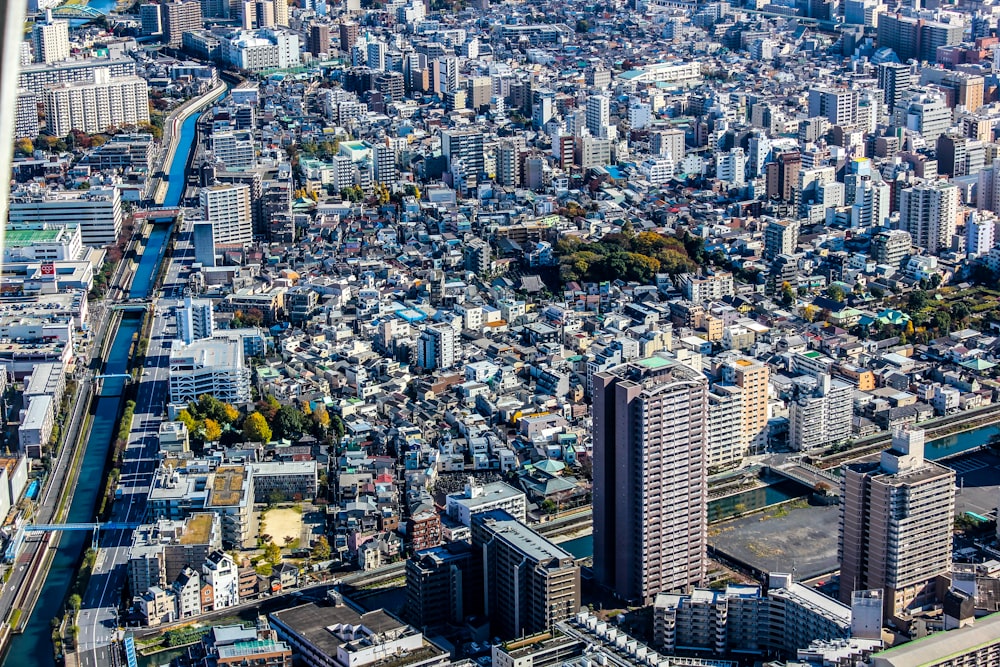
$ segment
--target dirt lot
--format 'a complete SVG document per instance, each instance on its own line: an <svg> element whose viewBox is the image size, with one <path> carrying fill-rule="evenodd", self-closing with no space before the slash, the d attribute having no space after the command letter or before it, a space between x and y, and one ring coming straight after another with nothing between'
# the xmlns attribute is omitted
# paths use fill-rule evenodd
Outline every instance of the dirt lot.
<svg viewBox="0 0 1000 667"><path fill-rule="evenodd" d="M282 547L294 540L300 540L302 533L302 514L300 510L289 508L268 509L262 518L261 535L270 535L273 542Z"/></svg>

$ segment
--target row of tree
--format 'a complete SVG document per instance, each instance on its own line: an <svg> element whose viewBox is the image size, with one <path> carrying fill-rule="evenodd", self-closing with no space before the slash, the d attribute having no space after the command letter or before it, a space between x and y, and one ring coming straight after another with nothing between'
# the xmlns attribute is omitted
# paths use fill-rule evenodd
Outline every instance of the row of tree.
<svg viewBox="0 0 1000 667"><path fill-rule="evenodd" d="M339 443L345 434L345 426L339 415L331 415L321 403L313 409L307 401L299 407L289 404L281 404L271 395L255 404L255 409L245 415L232 405L221 401L210 395L204 394L177 415L177 420L184 423L193 439L201 443L224 441L228 439L230 443L242 440L252 442L266 443L276 439L296 439L309 432L320 438L330 437Z"/></svg>

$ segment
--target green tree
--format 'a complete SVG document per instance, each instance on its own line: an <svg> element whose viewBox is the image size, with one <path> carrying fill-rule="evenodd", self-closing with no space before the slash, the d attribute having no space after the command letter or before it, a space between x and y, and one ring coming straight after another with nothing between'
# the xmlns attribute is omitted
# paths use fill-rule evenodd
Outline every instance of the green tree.
<svg viewBox="0 0 1000 667"><path fill-rule="evenodd" d="M280 438L294 438L300 436L308 430L309 426L309 421L305 415L298 409L291 405L282 405L279 409L273 421L273 424L276 435Z"/></svg>
<svg viewBox="0 0 1000 667"><path fill-rule="evenodd" d="M321 561L329 559L331 552L331 547L326 537L321 535L316 540L313 544L312 551L312 557L314 560Z"/></svg>
<svg viewBox="0 0 1000 667"><path fill-rule="evenodd" d="M266 420L262 414L258 412L253 412L244 420L243 429L243 436L247 441L266 443L271 441L272 437L272 431Z"/></svg>
<svg viewBox="0 0 1000 667"><path fill-rule="evenodd" d="M330 426L336 441L339 445L341 443L346 433L346 427L340 415L335 414L331 416Z"/></svg>
<svg viewBox="0 0 1000 667"><path fill-rule="evenodd" d="M839 303L844 301L845 295L843 288L835 284L833 284L828 287L826 291L827 295L830 299Z"/></svg>
<svg viewBox="0 0 1000 667"><path fill-rule="evenodd" d="M264 555L265 561L274 567L280 565L282 559L281 550L279 546L273 542L269 542L264 548Z"/></svg>
<svg viewBox="0 0 1000 667"><path fill-rule="evenodd" d="M959 322L964 322L970 316L971 311L968 305L962 301L957 301L950 307L950 313L953 320Z"/></svg>
<svg viewBox="0 0 1000 667"><path fill-rule="evenodd" d="M927 304L928 297L924 290L915 290L908 296L908 307L912 315L916 311L922 310Z"/></svg>
<svg viewBox="0 0 1000 667"><path fill-rule="evenodd" d="M588 21L583 19L579 19L576 23L576 32L581 34L589 32L590 27Z"/></svg>
<svg viewBox="0 0 1000 667"><path fill-rule="evenodd" d="M78 613L80 609L82 604L82 600L79 594L74 593L68 597L68 605L74 614Z"/></svg>

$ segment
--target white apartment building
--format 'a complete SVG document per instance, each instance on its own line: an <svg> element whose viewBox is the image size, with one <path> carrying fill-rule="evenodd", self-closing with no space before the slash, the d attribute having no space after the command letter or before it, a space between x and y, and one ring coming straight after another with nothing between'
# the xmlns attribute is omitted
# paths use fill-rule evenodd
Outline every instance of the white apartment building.
<svg viewBox="0 0 1000 667"><path fill-rule="evenodd" d="M112 78L108 69L95 69L93 82L66 83L45 91L46 126L49 133L55 136L64 137L73 129L88 133L104 132L109 128L149 122L148 82L137 76Z"/></svg>
<svg viewBox="0 0 1000 667"><path fill-rule="evenodd" d="M257 163L255 146L251 132L244 130L237 131L214 132L211 137L211 151L216 160L221 161L229 171L240 171L254 168Z"/></svg>
<svg viewBox="0 0 1000 667"><path fill-rule="evenodd" d="M641 174L653 185L661 185L670 181L674 176L674 161L668 157L653 158L643 161L638 168Z"/></svg>
<svg viewBox="0 0 1000 667"><path fill-rule="evenodd" d="M707 466L709 470L738 466L742 461L746 451L742 436L742 390L735 386L716 386L708 392L707 431Z"/></svg>
<svg viewBox="0 0 1000 667"><path fill-rule="evenodd" d="M35 61L48 64L68 59L70 55L69 26L68 22L63 20L53 20L51 11L48 11L46 21L36 24L32 31L31 38Z"/></svg>
<svg viewBox="0 0 1000 667"><path fill-rule="evenodd" d="M12 191L9 212L9 221L12 228L35 228L41 224L50 228L54 226L79 227L82 244L99 248L115 243L121 231L124 217L120 193L117 188L94 188L84 191L57 191L43 190L35 185Z"/></svg>
<svg viewBox="0 0 1000 667"><path fill-rule="evenodd" d="M933 253L950 247L953 235L955 234L960 207L960 189L944 180L920 185L902 190L900 197L900 228L909 232L914 245Z"/></svg>
<svg viewBox="0 0 1000 667"><path fill-rule="evenodd" d="M250 204L250 187L246 184L233 184L229 185L215 185L201 189L200 202L205 219L212 224L213 240L216 245L225 244L243 244L251 242L253 234L252 216Z"/></svg>
<svg viewBox="0 0 1000 667"><path fill-rule="evenodd" d="M213 338L195 341L189 344L178 341L171 346L169 365L169 386L171 403L186 404L204 394L212 395L222 401L233 403L245 402L251 400L250 381L250 371L244 364L243 345L238 341L225 338Z"/></svg>
<svg viewBox="0 0 1000 667"><path fill-rule="evenodd" d="M806 394L791 402L790 413L789 442L793 449L801 451L847 440L851 433L853 410L853 386L845 382L833 379L828 374L822 374L818 377L819 385L811 395Z"/></svg>
<svg viewBox="0 0 1000 667"><path fill-rule="evenodd" d="M448 324L438 324L427 328L421 334L417 342L417 365L426 370L451 368L457 361L457 354L458 332Z"/></svg>
<svg viewBox="0 0 1000 667"><path fill-rule="evenodd" d="M23 89L19 89L17 94L16 107L15 130L14 139L29 138L33 139L38 136L40 127L38 109L39 97L36 93Z"/></svg>
<svg viewBox="0 0 1000 667"><path fill-rule="evenodd" d="M301 64L299 37L293 33L280 30L259 29L254 31L239 31L220 40L222 59L229 64L250 71L261 71L271 69L282 69L296 67Z"/></svg>
<svg viewBox="0 0 1000 667"><path fill-rule="evenodd" d="M463 492L448 494L446 501L446 510L449 517L467 527L471 527L473 515L497 509L503 510L519 521L524 522L526 518L526 495L519 490L503 482L496 482L480 485L470 478Z"/></svg>
<svg viewBox="0 0 1000 667"><path fill-rule="evenodd" d="M205 299L193 299L189 296L185 298L184 303L176 308L175 315L177 327L177 335L185 344L189 344L196 340L211 338L214 332L214 317L211 300Z"/></svg>
<svg viewBox="0 0 1000 667"><path fill-rule="evenodd" d="M711 300L718 300L725 296L733 296L735 287L732 273L727 272L718 272L713 275L701 277L691 274L681 274L678 278L681 290L685 298L695 303L700 303Z"/></svg>

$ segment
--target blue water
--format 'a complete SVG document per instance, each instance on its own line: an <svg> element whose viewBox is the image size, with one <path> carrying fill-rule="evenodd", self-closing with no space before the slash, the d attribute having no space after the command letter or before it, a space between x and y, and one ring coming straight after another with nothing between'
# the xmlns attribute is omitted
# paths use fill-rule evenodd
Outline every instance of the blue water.
<svg viewBox="0 0 1000 667"><path fill-rule="evenodd" d="M168 188L164 201L164 205L170 207L176 206L180 201L186 188L186 176L188 156L195 138L196 125L200 114L192 114L182 124L178 147L168 173Z"/></svg>
<svg viewBox="0 0 1000 667"><path fill-rule="evenodd" d="M933 460L965 451L986 444L992 436L1000 432L1000 425L993 425L929 441L926 446L925 453L927 458Z"/></svg>
<svg viewBox="0 0 1000 667"><path fill-rule="evenodd" d="M129 294L130 299L142 299L148 297L153 282L158 272L170 234L171 225L153 225L148 237L135 274Z"/></svg>
<svg viewBox="0 0 1000 667"><path fill-rule="evenodd" d="M66 594L72 584L79 558L91 541L87 532L67 532L62 534L57 551L37 603L23 633L15 637L4 660L4 665L42 667L54 666L49 620L61 615ZM103 381L102 392L96 403L90 436L79 474L77 491L74 495L66 522L89 522L94 520L97 500L105 462L115 434L117 418L123 395L124 379L108 379ZM133 337L139 330L141 319L139 314L125 313L110 349L104 372L110 374L122 374L127 372L129 351Z"/></svg>

